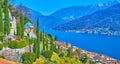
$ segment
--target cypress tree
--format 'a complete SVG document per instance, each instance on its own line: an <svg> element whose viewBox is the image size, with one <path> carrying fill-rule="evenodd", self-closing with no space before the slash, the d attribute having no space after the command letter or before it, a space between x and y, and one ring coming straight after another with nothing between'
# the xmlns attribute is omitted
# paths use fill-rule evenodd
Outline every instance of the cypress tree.
<svg viewBox="0 0 120 64"><path fill-rule="evenodd" d="M39 19L37 17L37 33L36 31L37 35L37 41L38 49L37 58L41 57L40 56L40 37L39 24Z"/></svg>
<svg viewBox="0 0 120 64"><path fill-rule="evenodd" d="M55 50L56 48L55 38L53 37L51 37L51 38L52 50Z"/></svg>
<svg viewBox="0 0 120 64"><path fill-rule="evenodd" d="M35 60L37 58L37 54L38 50L37 45L37 39L35 39L34 42L33 52L35 53Z"/></svg>
<svg viewBox="0 0 120 64"><path fill-rule="evenodd" d="M46 50L49 50L48 43L48 39L46 35L45 40L45 45L44 45Z"/></svg>
<svg viewBox="0 0 120 64"><path fill-rule="evenodd" d="M43 35L42 33L43 40L42 38L43 42L43 51L45 51L45 40L44 29L43 30Z"/></svg>
<svg viewBox="0 0 120 64"><path fill-rule="evenodd" d="M4 32L4 33L8 35L9 33L10 35L10 20L9 13L8 4L8 0L4 0L5 9L4 7L5 14L5 18L4 29L5 27Z"/></svg>
<svg viewBox="0 0 120 64"><path fill-rule="evenodd" d="M2 11L3 13L2 8L2 0L0 0L0 32L3 33L4 33L4 27L3 18Z"/></svg>
<svg viewBox="0 0 120 64"><path fill-rule="evenodd" d="M21 24L19 23L17 23L17 36L20 36L21 38Z"/></svg>
<svg viewBox="0 0 120 64"><path fill-rule="evenodd" d="M21 38L25 37L24 36L24 18L23 14L20 14L20 18L21 30Z"/></svg>
<svg viewBox="0 0 120 64"><path fill-rule="evenodd" d="M37 59L38 58L40 57L40 38L39 25L39 19L37 19L37 28L36 32L37 38L34 44L34 47L33 51L35 54Z"/></svg>

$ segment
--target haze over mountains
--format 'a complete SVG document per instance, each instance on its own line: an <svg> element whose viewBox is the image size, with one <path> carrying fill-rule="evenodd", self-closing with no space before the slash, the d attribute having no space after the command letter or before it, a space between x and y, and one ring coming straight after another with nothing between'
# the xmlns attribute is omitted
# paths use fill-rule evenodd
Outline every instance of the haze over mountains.
<svg viewBox="0 0 120 64"><path fill-rule="evenodd" d="M38 12L35 11L31 9L29 9L31 11L31 14L33 16L29 17L33 21L34 25L36 23L36 18L39 18L40 19L40 27L42 29L44 28L44 29L52 29L52 28L56 30L78 30L79 29L85 28L88 29L88 28L95 28L95 27L99 27L100 26L100 27L108 26L111 27L110 29L112 29L112 30L116 30L116 28L114 28L114 27L110 26L110 22L107 23L107 24L104 22L103 21L112 20L108 18L108 17L111 17L111 16L114 17L114 16L111 15L117 14L119 13L119 10L118 13L116 13L117 9L114 10L114 9L113 10L112 9L110 11L108 10L107 9L109 9L108 7L110 7L116 4L116 3L118 3L118 1L110 1L105 3L96 4L96 5L90 5L90 6L73 6L73 7L64 8L66 8L56 11L56 12L48 16L45 16ZM118 19L116 19L116 16L115 17L114 20L118 21ZM103 25L102 23L106 24L106 25ZM103 10L103 11L99 11L99 10ZM115 13L111 13L111 12L115 12ZM119 27L116 25L116 27ZM105 9L104 11L103 9ZM119 30L118 28L117 30ZM113 25L114 23L112 24ZM120 8L118 7L118 8ZM106 9L106 8L108 8ZM110 15L110 14L112 14ZM107 17L107 16L109 16ZM105 20L105 19L107 19ZM97 23L95 24L95 23ZM120 24L118 23L118 24ZM97 11L97 12L96 11ZM110 14L109 13L110 13ZM79 18L79 19L78 19ZM101 19L102 19L102 20ZM101 24L102 24L102 25Z"/></svg>
<svg viewBox="0 0 120 64"><path fill-rule="evenodd" d="M98 11L95 12L89 15L88 15L81 17L80 18L75 20L61 25L54 28L54 29L61 30L74 30L87 29L102 28L108 28L109 30L116 31L120 31L120 18L119 20L120 14L120 3L117 4L112 6L108 8Z"/></svg>
<svg viewBox="0 0 120 64"><path fill-rule="evenodd" d="M93 5L87 6L75 6L66 8L59 10L52 14L48 16L45 16L40 13L30 9L32 13L32 17L29 18L33 21L34 25L36 22L36 18L39 17L41 26L41 29L46 28L46 29L50 29L61 24L63 24L70 21L74 20L78 18L92 13L99 10L107 8L117 3L116 1L112 1L112 3L110 0L109 2L100 4Z"/></svg>
<svg viewBox="0 0 120 64"><path fill-rule="evenodd" d="M115 4L116 3L118 2L116 1L112 1L114 2L109 1L109 2L97 4L96 5L82 6L75 6L67 8L62 9L57 11L51 15L49 16L51 16L63 19L64 20L66 20L66 22L73 20L78 18L92 13L99 10L107 8Z"/></svg>

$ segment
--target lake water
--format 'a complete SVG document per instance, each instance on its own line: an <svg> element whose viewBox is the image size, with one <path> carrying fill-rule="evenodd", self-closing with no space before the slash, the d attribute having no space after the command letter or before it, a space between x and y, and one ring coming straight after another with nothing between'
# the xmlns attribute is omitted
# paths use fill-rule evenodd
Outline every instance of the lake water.
<svg viewBox="0 0 120 64"><path fill-rule="evenodd" d="M71 45L76 46L80 48L88 51L95 52L97 53L106 55L116 59L120 60L120 36L115 36L101 35L86 34L73 33L71 32L64 32L51 30L47 30L44 32L52 34L54 37L56 35L59 41L63 42L67 42L73 44Z"/></svg>

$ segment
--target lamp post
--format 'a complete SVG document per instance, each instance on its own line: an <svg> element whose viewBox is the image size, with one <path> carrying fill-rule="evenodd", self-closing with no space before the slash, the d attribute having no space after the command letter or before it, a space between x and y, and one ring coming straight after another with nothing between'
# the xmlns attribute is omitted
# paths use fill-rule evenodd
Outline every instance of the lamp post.
<svg viewBox="0 0 120 64"><path fill-rule="evenodd" d="M28 37L30 39L30 33L33 28L33 26L28 26L30 27L26 27L24 28L28 30L26 32ZM31 52L30 40L29 41L29 51Z"/></svg>

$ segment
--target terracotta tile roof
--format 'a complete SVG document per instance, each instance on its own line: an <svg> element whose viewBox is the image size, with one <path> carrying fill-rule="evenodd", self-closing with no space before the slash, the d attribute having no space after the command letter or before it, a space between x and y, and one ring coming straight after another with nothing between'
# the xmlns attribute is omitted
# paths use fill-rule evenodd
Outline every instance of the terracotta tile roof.
<svg viewBox="0 0 120 64"><path fill-rule="evenodd" d="M16 62L15 62L4 59L0 58L0 64L21 64Z"/></svg>
<svg viewBox="0 0 120 64"><path fill-rule="evenodd" d="M64 43L60 42L56 42L57 45L60 46L64 45Z"/></svg>

